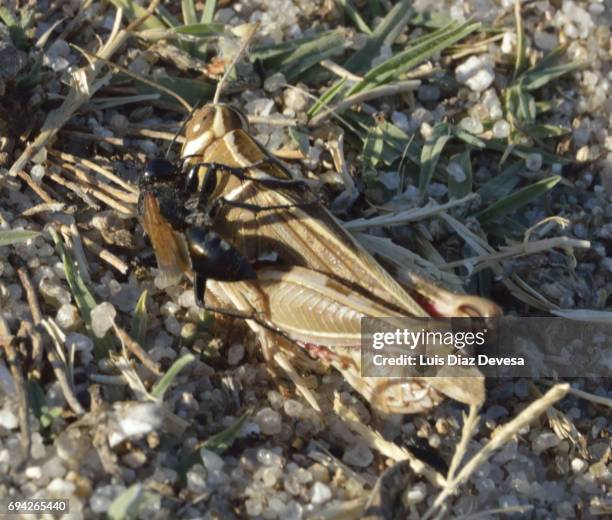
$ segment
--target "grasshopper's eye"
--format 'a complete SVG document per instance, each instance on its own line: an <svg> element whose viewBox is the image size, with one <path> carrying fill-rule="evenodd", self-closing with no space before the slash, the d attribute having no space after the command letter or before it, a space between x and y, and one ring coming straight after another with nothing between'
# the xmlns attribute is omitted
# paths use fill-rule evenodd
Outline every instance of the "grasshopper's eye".
<svg viewBox="0 0 612 520"><path fill-rule="evenodd" d="M169 161L165 159L150 159L147 163L145 168L140 177L139 181L141 185L147 185L158 181L171 180L175 175L175 169L173 164Z"/></svg>

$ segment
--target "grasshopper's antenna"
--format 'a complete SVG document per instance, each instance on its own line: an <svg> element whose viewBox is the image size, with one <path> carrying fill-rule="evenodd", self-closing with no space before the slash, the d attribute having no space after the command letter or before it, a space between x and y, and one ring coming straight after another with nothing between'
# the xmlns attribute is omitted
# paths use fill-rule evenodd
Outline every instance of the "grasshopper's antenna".
<svg viewBox="0 0 612 520"><path fill-rule="evenodd" d="M223 89L229 75L236 65L238 61L243 55L250 44L260 24L256 22L244 39L239 49L229 65L226 69L222 77L217 86L213 100L213 105L218 103Z"/></svg>

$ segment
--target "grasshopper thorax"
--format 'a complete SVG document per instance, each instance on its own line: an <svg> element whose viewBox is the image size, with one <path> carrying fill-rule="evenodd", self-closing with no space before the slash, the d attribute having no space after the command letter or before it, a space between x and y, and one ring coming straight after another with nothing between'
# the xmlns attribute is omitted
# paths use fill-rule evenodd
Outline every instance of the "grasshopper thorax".
<svg viewBox="0 0 612 520"><path fill-rule="evenodd" d="M195 112L187 125L185 133L185 142L182 153L183 157L192 155L201 154L208 146L214 140L222 138L230 132L240 129L248 131L248 123L246 117L241 111L234 107L224 104L208 104Z"/></svg>

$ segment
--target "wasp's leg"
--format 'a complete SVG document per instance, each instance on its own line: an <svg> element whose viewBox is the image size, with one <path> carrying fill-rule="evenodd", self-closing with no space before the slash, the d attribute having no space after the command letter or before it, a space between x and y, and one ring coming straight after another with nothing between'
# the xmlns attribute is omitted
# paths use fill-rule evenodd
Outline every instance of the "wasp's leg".
<svg viewBox="0 0 612 520"><path fill-rule="evenodd" d="M203 186L212 181L207 180L214 177L212 174L218 171L224 171L232 175L241 180L259 183L270 188L280 188L300 186L301 187L307 186L307 183L299 179L280 179L271 177L267 178L255 177L249 175L245 173L246 169L254 167L264 163L256 163L245 168L233 167L218 163L211 162L211 163L202 162L188 165L190 168L186 178L185 190L192 191L201 185ZM200 181L198 174L199 168L206 168L206 178Z"/></svg>
<svg viewBox="0 0 612 520"><path fill-rule="evenodd" d="M193 287L196 305L200 307L204 307L205 303L206 279L201 275L197 273L194 273Z"/></svg>

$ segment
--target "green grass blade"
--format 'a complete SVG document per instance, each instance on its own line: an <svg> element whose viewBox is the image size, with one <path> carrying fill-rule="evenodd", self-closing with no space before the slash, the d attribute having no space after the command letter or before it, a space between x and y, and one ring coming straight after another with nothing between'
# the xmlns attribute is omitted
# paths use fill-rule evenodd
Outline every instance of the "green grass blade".
<svg viewBox="0 0 612 520"><path fill-rule="evenodd" d="M520 161L513 164L481 186L477 191L481 199L482 203L487 205L511 193L521 180L518 173L525 168L524 162Z"/></svg>
<svg viewBox="0 0 612 520"><path fill-rule="evenodd" d="M113 341L108 333L103 338L99 338L93 333L91 321L91 312L96 305L96 301L75 266L72 258L66 249L63 242L55 231L51 229L51 233L63 264L64 271L68 285L73 296L81 317L90 336L94 342L94 353L97 359L104 358L113 347Z"/></svg>
<svg viewBox="0 0 612 520"><path fill-rule="evenodd" d="M175 27L181 25L179 21L164 7L162 5L158 5L156 11L163 22L170 28Z"/></svg>
<svg viewBox="0 0 612 520"><path fill-rule="evenodd" d="M379 127L382 129L384 136L384 147L381 157L382 162L389 166L397 160L401 158L406 158L418 166L420 166L421 145L415 141L414 136L409 136L398 127L389 122L379 123L370 115L350 111L345 114L345 120L351 131L357 135L364 143L368 136L372 128Z"/></svg>
<svg viewBox="0 0 612 520"><path fill-rule="evenodd" d="M384 132L380 124L370 129L364 141L362 156L363 163L366 170L371 170L375 169L382 159L382 153L383 155L385 141L384 136Z"/></svg>
<svg viewBox="0 0 612 520"><path fill-rule="evenodd" d="M330 87L315 103L308 111L307 114L309 118L312 118L328 105L328 104L332 102L337 95L342 89L346 83L348 79L344 78Z"/></svg>
<svg viewBox="0 0 612 520"><path fill-rule="evenodd" d="M308 134L305 133L298 130L294 127L289 127L288 132L293 142L297 145L299 150L306 156L310 149L309 138Z"/></svg>
<svg viewBox="0 0 612 520"><path fill-rule="evenodd" d="M128 19L133 21L143 16L147 10L132 0L110 0L113 5L117 8L122 8ZM166 25L158 18L154 15L151 15L140 25L139 29L165 29Z"/></svg>
<svg viewBox="0 0 612 520"><path fill-rule="evenodd" d="M465 150L463 153L455 155L450 158L448 168L447 166L448 176L448 185L449 195L451 199L458 199L466 196L472 192L472 170L469 150ZM463 179L458 178L458 175L453 175L453 171L458 173L457 166L463 174Z"/></svg>
<svg viewBox="0 0 612 520"><path fill-rule="evenodd" d="M215 23L194 23L196 24L184 25L180 25L173 28L174 32L202 38L206 38L217 37L225 32L223 24Z"/></svg>
<svg viewBox="0 0 612 520"><path fill-rule="evenodd" d="M259 60L263 61L274 60L278 60L299 49L304 45L315 41L319 39L337 33L334 31L328 31L318 34L276 44L256 46L250 50L249 54L252 60ZM275 69L278 67L272 67Z"/></svg>
<svg viewBox="0 0 612 520"><path fill-rule="evenodd" d="M391 45L399 35L407 24L412 12L409 0L404 0L395 5L378 25L363 47L354 53L343 65L346 69L357 74L361 74L369 69L373 59L379 55L382 45Z"/></svg>
<svg viewBox="0 0 612 520"><path fill-rule="evenodd" d="M34 238L41 234L40 232L28 230L0 230L0 246L5 246L20 243Z"/></svg>
<svg viewBox="0 0 612 520"><path fill-rule="evenodd" d="M148 322L148 318L146 306L147 294L147 290L144 290L141 295L135 307L131 325L130 336L141 346L145 345L144 344Z"/></svg>
<svg viewBox="0 0 612 520"><path fill-rule="evenodd" d="M231 447L234 441L240 433L244 425L250 414L249 412L246 412L236 421L224 430L208 438L200 447L217 453L217 454L221 454Z"/></svg>
<svg viewBox="0 0 612 520"><path fill-rule="evenodd" d="M516 56L514 72L515 79L520 73L523 70L526 59L526 48L525 35L521 10L521 1L515 0L514 8L516 31L517 37Z"/></svg>
<svg viewBox="0 0 612 520"><path fill-rule="evenodd" d="M519 83L507 89L505 98L506 102L506 108L511 120L519 121L531 125L535 123L536 115L536 105L534 97L525 89L522 82Z"/></svg>
<svg viewBox="0 0 612 520"><path fill-rule="evenodd" d="M552 176L525 187L499 200L488 208L478 213L476 216L481 223L486 224L491 223L505 216L508 216L521 207L541 196L552 189L562 178L559 176Z"/></svg>
<svg viewBox="0 0 612 520"><path fill-rule="evenodd" d="M197 19L195 7L193 0L181 0L181 10L184 24L187 25L197 24L198 20Z"/></svg>
<svg viewBox="0 0 612 520"><path fill-rule="evenodd" d="M388 82L399 77L434 55L467 36L480 27L480 23L467 23L462 25L453 24L418 40L418 43L414 44L375 67L367 73L361 81L357 83L347 92L348 96Z"/></svg>
<svg viewBox="0 0 612 520"><path fill-rule="evenodd" d="M526 90L535 90L542 87L551 81L557 78L574 71L584 66L585 65L581 62L574 61L574 62L567 63L544 68L538 68L526 72L522 78L522 82Z"/></svg>
<svg viewBox="0 0 612 520"><path fill-rule="evenodd" d="M190 354L186 354L174 362L163 377L155 384L150 394L161 401L165 393L171 385L173 381L182 369L188 364L195 360L194 356Z"/></svg>
<svg viewBox="0 0 612 520"><path fill-rule="evenodd" d="M522 159L526 159L530 155L534 153L540 154L544 163L549 165L557 163L562 164L569 164L572 160L559 155L547 152L541 149L523 145L514 145L511 154ZM488 149L503 153L505 152L508 146L507 142L504 140L489 139L491 140L484 140Z"/></svg>
<svg viewBox="0 0 612 520"><path fill-rule="evenodd" d="M446 14L438 12L432 12L425 11L421 12L417 12L412 14L409 20L410 25L421 27L424 27L435 30L443 28L454 22L452 18Z"/></svg>
<svg viewBox="0 0 612 520"><path fill-rule="evenodd" d="M216 0L206 0L202 16L200 21L203 23L210 23L213 21L217 3Z"/></svg>
<svg viewBox="0 0 612 520"><path fill-rule="evenodd" d="M428 187L444 147L451 136L449 126L445 123L438 123L434 128L432 134L426 141L421 153L421 167L419 175L419 190L422 198L424 196Z"/></svg>
<svg viewBox="0 0 612 520"><path fill-rule="evenodd" d="M49 408L43 388L37 379L33 378L29 378L27 382L27 395L28 405L33 414L39 421L41 426L46 429L50 427L55 419L61 415L62 408L58 407Z"/></svg>
<svg viewBox="0 0 612 520"><path fill-rule="evenodd" d="M344 11L349 18L353 23L358 30L369 35L372 34L372 31L365 21L364 21L359 12L350 0L336 0L336 2Z"/></svg>
<svg viewBox="0 0 612 520"><path fill-rule="evenodd" d="M201 460L200 452L202 448L212 451L220 455L230 448L237 437L240 433L251 412L247 411L236 421L226 429L210 437L206 440L198 445L197 448L181 456L176 468L177 473L184 479L185 475L191 466L197 463Z"/></svg>
<svg viewBox="0 0 612 520"><path fill-rule="evenodd" d="M561 126L553 125L542 124L540 125L530 125L523 128L524 131L529 135L538 139L542 139L559 137L569 134L570 130Z"/></svg>
<svg viewBox="0 0 612 520"><path fill-rule="evenodd" d="M158 499L155 494L149 491L145 491L144 487L139 482L131 486L119 494L111 504L107 512L107 518L110 520L135 520L138 516L139 511L149 503Z"/></svg>
<svg viewBox="0 0 612 520"><path fill-rule="evenodd" d="M183 97L187 102L193 106L204 101L212 99L216 87L210 83L206 83L202 81L185 78L167 76L154 79L158 83ZM159 91L151 86L135 80L136 89L139 94L159 93ZM174 104L182 107L175 98L165 93L160 93L160 99L165 102Z"/></svg>
<svg viewBox="0 0 612 520"><path fill-rule="evenodd" d="M3 6L0 6L0 18L7 28L10 36L15 46L22 50L27 51L30 47L30 43L25 33L23 28L14 17L9 9Z"/></svg>
<svg viewBox="0 0 612 520"><path fill-rule="evenodd" d="M536 115L536 109L535 100L533 96L527 93L527 91L521 88L520 88L518 92L518 103L519 101L518 110L519 108L518 114L520 119L530 125L535 123Z"/></svg>
<svg viewBox="0 0 612 520"><path fill-rule="evenodd" d="M477 148L482 149L486 148L486 142L474 135L459 127L453 127L452 129L453 133L457 138L466 143Z"/></svg>
<svg viewBox="0 0 612 520"><path fill-rule="evenodd" d="M336 32L332 32L310 42L305 43L293 51L288 56L281 58L278 68L282 71L289 82L295 81L300 75L310 68L316 65L322 60L330 57L343 48L346 42L342 35ZM273 63L270 68L275 68Z"/></svg>

